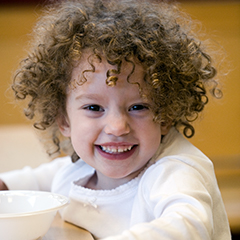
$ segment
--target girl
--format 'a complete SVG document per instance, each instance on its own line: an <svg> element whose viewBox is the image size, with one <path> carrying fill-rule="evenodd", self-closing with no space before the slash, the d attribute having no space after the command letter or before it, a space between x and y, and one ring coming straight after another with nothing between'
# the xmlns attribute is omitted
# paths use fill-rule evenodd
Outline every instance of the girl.
<svg viewBox="0 0 240 240"><path fill-rule="evenodd" d="M179 132L181 129L186 137L192 137L195 131L190 122L196 119L208 101L207 86L216 98L220 92L214 79L216 71L212 65L211 58L189 28L190 20L173 5L157 1L145 1L79 0L58 3L51 7L36 26L32 50L22 64L14 79L13 86L17 99L27 99L28 105L25 111L26 116L35 120L35 127L49 134L52 144L45 142L50 153L65 151L70 157L59 159L33 170L28 168L18 171L2 174L3 186L12 189L50 190L68 196L71 202L61 213L63 219L88 230L98 239L110 240L173 239L204 239L225 240L230 239L229 226L211 161L199 150L189 143Z"/></svg>

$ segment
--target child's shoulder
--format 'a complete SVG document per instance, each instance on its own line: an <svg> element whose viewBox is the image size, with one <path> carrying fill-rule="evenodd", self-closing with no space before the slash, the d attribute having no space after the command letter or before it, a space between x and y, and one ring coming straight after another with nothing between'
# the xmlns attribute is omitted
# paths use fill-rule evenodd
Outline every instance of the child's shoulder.
<svg viewBox="0 0 240 240"><path fill-rule="evenodd" d="M141 182L145 185L152 186L158 182L161 184L168 183L180 182L184 179L191 182L190 178L194 181L211 179L211 180L215 178L213 166L212 161L178 132L174 127L165 138L162 143L160 147L158 156L150 162L148 167L145 171L142 177Z"/></svg>
<svg viewBox="0 0 240 240"><path fill-rule="evenodd" d="M94 170L95 171L92 167L87 164L81 159L80 159L73 163L72 161L67 161L65 165L58 171L57 175L61 176L61 178L69 178L70 175L72 177L70 178L75 178L75 175L79 177L80 176L84 176L89 174L93 174ZM69 158L71 157L66 157Z"/></svg>
<svg viewBox="0 0 240 240"><path fill-rule="evenodd" d="M199 149L186 139L176 128L172 127L167 135L163 137L163 138L156 156L153 162L157 162L161 163L162 159L166 157L171 158L175 158L182 159L183 162L187 162L189 161L193 163L199 159L203 159L200 161L204 161L211 162L207 156Z"/></svg>
<svg viewBox="0 0 240 240"><path fill-rule="evenodd" d="M80 159L76 162L68 161L63 167L58 170L54 178L53 184L52 185L52 189L55 191L61 191L62 186L63 187L66 189L70 188L71 183L74 181L78 181L80 177L83 178L85 178L94 174L95 169L94 169L90 166L86 164L83 160ZM70 157L67 158L71 159Z"/></svg>

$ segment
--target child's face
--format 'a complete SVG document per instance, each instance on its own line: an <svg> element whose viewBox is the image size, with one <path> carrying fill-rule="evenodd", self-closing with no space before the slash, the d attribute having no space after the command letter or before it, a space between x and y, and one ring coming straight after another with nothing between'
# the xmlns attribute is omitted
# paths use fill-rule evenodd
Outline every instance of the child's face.
<svg viewBox="0 0 240 240"><path fill-rule="evenodd" d="M89 72L85 74L87 81L82 85L68 91L66 107L67 115L66 119L61 120L59 124L61 130L64 136L70 137L75 151L85 162L95 168L98 178L114 179L115 182L124 183L135 177L139 173L156 151L161 141L161 134L166 134L167 130L153 121L153 115L149 107L150 103L145 99L141 98L137 84L129 84L126 79L132 69L132 64L124 62L115 87L111 87L105 83L107 70L115 68L103 59L101 63L98 61L94 61L95 73ZM79 66L73 70L72 80L81 78L83 69L92 69L83 56ZM129 81L136 81L143 86L143 68L137 64L135 70Z"/></svg>

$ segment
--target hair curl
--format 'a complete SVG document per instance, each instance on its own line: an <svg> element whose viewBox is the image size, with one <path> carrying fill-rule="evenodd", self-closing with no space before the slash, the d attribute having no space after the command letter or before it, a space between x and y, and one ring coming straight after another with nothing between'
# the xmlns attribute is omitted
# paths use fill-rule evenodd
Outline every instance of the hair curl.
<svg viewBox="0 0 240 240"><path fill-rule="evenodd" d="M154 120L161 122L170 122L178 128L183 127L184 136L191 137L194 133L194 129L191 124L198 116L208 101L206 88L211 85L213 96L218 97L217 93L221 93L217 88L217 84L214 79L216 71L212 64L211 58L190 28L191 20L174 5L160 1L151 1L123 0L119 1L109 0L75 0L59 2L54 4L48 8L35 27L33 33L32 49L27 58L22 61L20 67L15 76L12 87L17 99L28 99L28 105L24 112L27 117L35 120L34 126L39 129L46 130L53 145L48 145L50 152L70 149L69 155L74 153L70 142L64 149L65 141L57 126L56 119L61 114L65 114L66 90L70 83L71 73L75 62L80 59L84 49L92 49L93 53L101 52L111 65L117 65L119 72L122 60L129 61L134 58L141 64L146 71L144 80L147 84L148 92L147 96L153 103ZM106 82L113 85L117 80L109 69ZM49 146L55 146L55 150L49 148Z"/></svg>

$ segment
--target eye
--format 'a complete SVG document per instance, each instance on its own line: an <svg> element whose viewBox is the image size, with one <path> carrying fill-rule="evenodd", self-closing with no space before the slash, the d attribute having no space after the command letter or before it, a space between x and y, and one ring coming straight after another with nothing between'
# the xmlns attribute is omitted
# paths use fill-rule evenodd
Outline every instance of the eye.
<svg viewBox="0 0 240 240"><path fill-rule="evenodd" d="M147 110L150 108L146 105L142 104L136 104L132 106L129 110L130 111L138 111Z"/></svg>
<svg viewBox="0 0 240 240"><path fill-rule="evenodd" d="M104 111L104 110L101 106L93 104L94 105L89 105L84 107L84 109L91 111L99 112L100 111Z"/></svg>

